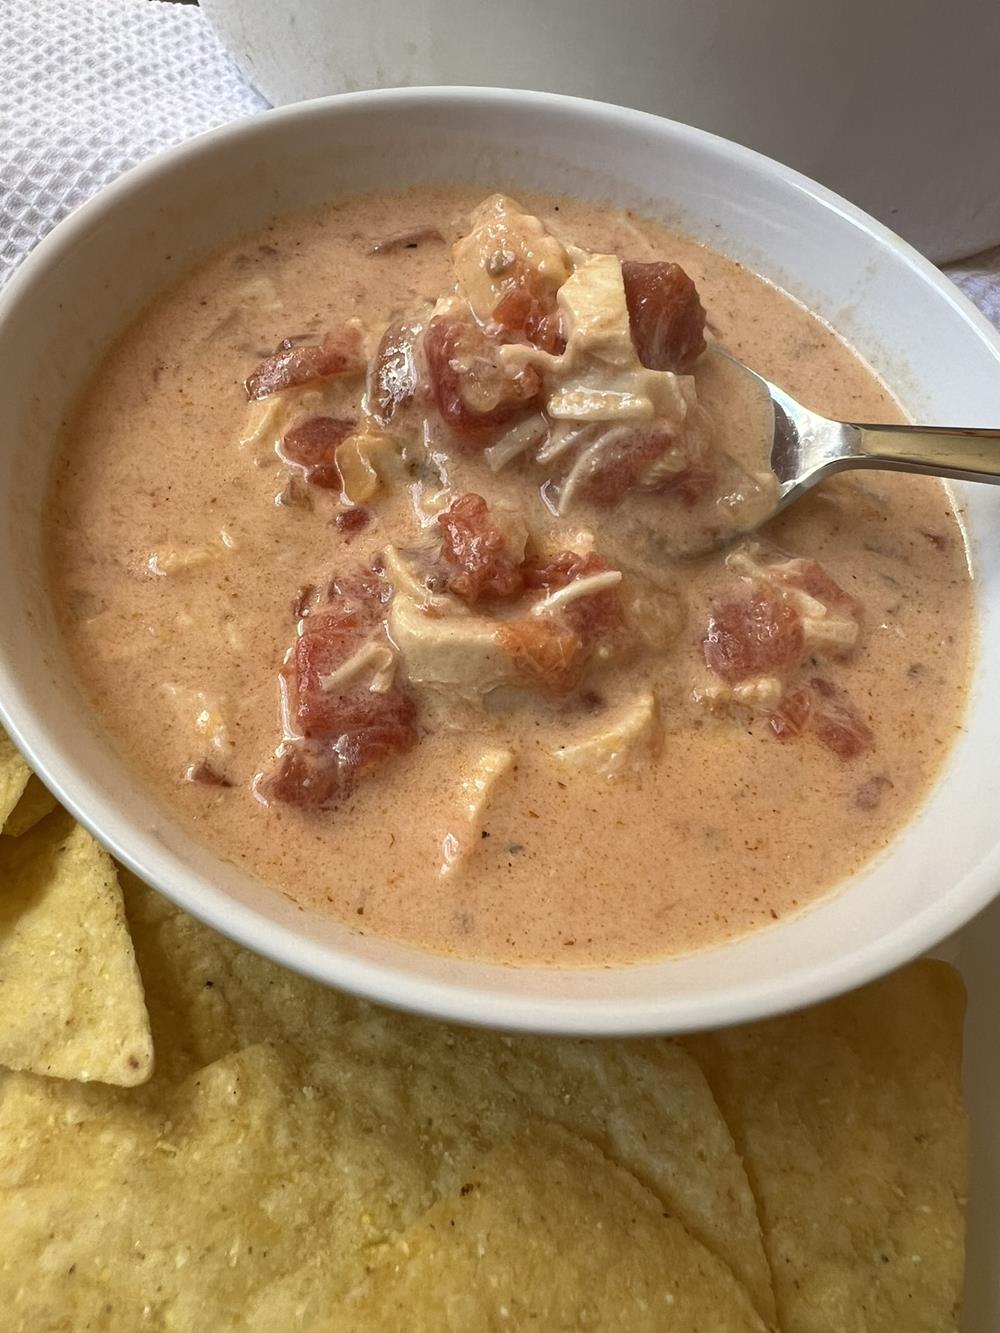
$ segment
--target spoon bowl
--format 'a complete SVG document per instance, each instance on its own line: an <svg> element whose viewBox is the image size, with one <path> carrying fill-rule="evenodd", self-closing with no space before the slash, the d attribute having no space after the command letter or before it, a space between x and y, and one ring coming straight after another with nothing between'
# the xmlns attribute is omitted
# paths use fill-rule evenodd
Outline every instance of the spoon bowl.
<svg viewBox="0 0 1000 1333"><path fill-rule="evenodd" d="M848 469L889 470L968 481L1000 484L1000 429L837 422L807 408L788 393L719 349L769 397L773 413L773 431L770 453L770 467L777 484L771 511L754 510L750 521L737 531L704 546L705 553L751 533L829 476Z"/></svg>

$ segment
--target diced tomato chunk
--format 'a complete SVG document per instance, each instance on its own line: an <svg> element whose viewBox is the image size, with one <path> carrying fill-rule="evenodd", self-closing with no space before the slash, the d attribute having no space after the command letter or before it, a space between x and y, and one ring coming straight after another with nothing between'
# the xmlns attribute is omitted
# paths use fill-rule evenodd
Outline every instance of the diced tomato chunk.
<svg viewBox="0 0 1000 1333"><path fill-rule="evenodd" d="M321 489L340 491L343 483L340 471L336 464L328 464L312 468L307 471L306 478L309 484Z"/></svg>
<svg viewBox="0 0 1000 1333"><path fill-rule="evenodd" d="M308 418L285 433L281 441L280 450L286 460L307 469L328 465L335 465L336 448L349 436L356 426L356 421L325 416L315 416Z"/></svg>
<svg viewBox="0 0 1000 1333"><path fill-rule="evenodd" d="M565 350L566 340L560 315L553 296L539 297L523 286L511 286L500 299L493 311L493 320L512 338L529 342L540 349L552 355L559 355Z"/></svg>
<svg viewBox="0 0 1000 1333"><path fill-rule="evenodd" d="M382 695L371 691L365 679L346 682L342 688L327 688L323 681L377 633L381 633L385 586L379 579L360 576L335 580L328 589L326 598L305 617L294 651L295 721L304 736L336 738L347 732L372 725L374 719L384 716L391 720L397 709L399 721L412 720L412 703L395 688Z"/></svg>
<svg viewBox="0 0 1000 1333"><path fill-rule="evenodd" d="M418 741L415 726L415 706L410 696L400 691L390 691L389 696L373 695L374 700L385 700L385 705L368 709L363 723L339 737L335 745L344 773L352 777L361 776L384 763L393 756L411 748Z"/></svg>
<svg viewBox="0 0 1000 1333"><path fill-rule="evenodd" d="M649 369L687 374L706 347L704 333L706 316L693 281L679 265L673 263L622 261L622 272L633 340L640 362Z"/></svg>
<svg viewBox="0 0 1000 1333"><path fill-rule="evenodd" d="M481 600L510 598L519 595L523 586L519 560L510 553L504 533L491 518L487 502L479 495L468 493L456 500L437 520L442 530L442 557L450 568L447 583L448 589L473 606Z"/></svg>
<svg viewBox="0 0 1000 1333"><path fill-rule="evenodd" d="M649 492L671 496L689 509L713 491L717 483L716 470L701 451L699 440L687 434L676 436L663 424L653 424L615 429L607 443L595 453L588 474L579 481L579 493L585 499L604 508L616 507L631 491L639 488ZM670 451L681 465L676 471L657 469L655 465Z"/></svg>
<svg viewBox="0 0 1000 1333"><path fill-rule="evenodd" d="M658 488L658 492L674 496L687 508L692 508L716 489L718 477L714 469L705 461L695 461L681 471L665 478Z"/></svg>
<svg viewBox="0 0 1000 1333"><path fill-rule="evenodd" d="M888 791L892 789L894 784L886 774L877 774L863 782L856 788L854 795L854 803L857 808L868 811L878 808Z"/></svg>
<svg viewBox="0 0 1000 1333"><path fill-rule="evenodd" d="M796 611L770 590L762 588L747 591L741 595L714 604L703 643L704 661L710 669L731 685L758 675L787 673L800 666L804 653L804 639L801 620Z"/></svg>
<svg viewBox="0 0 1000 1333"><path fill-rule="evenodd" d="M580 485L580 495L598 506L609 507L617 505L636 484L649 464L662 457L673 442L672 431L654 424L615 432L615 436L596 454L592 470Z"/></svg>
<svg viewBox="0 0 1000 1333"><path fill-rule="evenodd" d="M522 567L525 586L530 589L540 589L548 592L564 587L585 574L600 572L608 568L606 562L594 553L581 554L569 549L551 556L533 557L525 560Z"/></svg>
<svg viewBox="0 0 1000 1333"><path fill-rule="evenodd" d="M370 410L382 426L388 425L398 410L406 406L414 397L417 381L415 358L415 346L419 331L419 325L401 322L389 324L382 336L369 370L368 385L368 401Z"/></svg>
<svg viewBox="0 0 1000 1333"><path fill-rule="evenodd" d="M621 601L616 588L607 588L577 598L566 605L560 615L580 637L585 648L621 646L628 633ZM592 552L584 555L571 551L564 551L554 556L525 561L522 569L525 588L540 589L550 593L580 579L607 571L610 567L602 557Z"/></svg>
<svg viewBox="0 0 1000 1333"><path fill-rule="evenodd" d="M365 369L360 330L352 326L346 326L328 334L320 344L294 345L286 338L275 353L261 362L245 381L246 394L252 400L259 400L281 390L326 378L363 373Z"/></svg>
<svg viewBox="0 0 1000 1333"><path fill-rule="evenodd" d="M782 740L795 738L801 736L807 728L811 712L812 701L810 693L807 689L800 689L784 698L779 707L769 718L769 725L776 736Z"/></svg>
<svg viewBox="0 0 1000 1333"><path fill-rule="evenodd" d="M354 720L352 709L354 691L330 690L325 690L321 681L345 662L367 637L365 627L350 613L340 615L314 609L306 619L294 649L294 674L296 701L295 722L306 737L338 736L343 728L342 724L351 725Z"/></svg>
<svg viewBox="0 0 1000 1333"><path fill-rule="evenodd" d="M500 298L493 310L492 319L507 331L515 334L523 332L527 321L531 316L536 303L532 294L522 287L512 285Z"/></svg>
<svg viewBox="0 0 1000 1333"><path fill-rule="evenodd" d="M369 641L383 634L382 618L389 589L377 577L359 576L334 580L320 600L304 605L299 634L286 674L291 717L301 736L283 745L275 770L257 785L260 799L315 809L329 809L350 789L352 781L391 757L412 747L417 741L415 704L408 692L396 683L383 692L372 690L370 676L363 672L336 685L328 679Z"/></svg>
<svg viewBox="0 0 1000 1333"><path fill-rule="evenodd" d="M503 365L498 354L502 343L470 322L439 315L429 322L423 340L423 351L433 398L444 421L459 436L480 440L539 402L542 384L538 371L530 366L512 372Z"/></svg>
<svg viewBox="0 0 1000 1333"><path fill-rule="evenodd" d="M333 809L343 797L346 785L337 754L327 743L298 740L287 742L281 747L275 768L259 780L255 789L258 796L265 804L282 804L313 811Z"/></svg>
<svg viewBox="0 0 1000 1333"><path fill-rule="evenodd" d="M581 638L572 627L557 617L540 617L504 622L498 632L499 641L527 682L557 696L568 694L578 681L586 656Z"/></svg>
<svg viewBox="0 0 1000 1333"><path fill-rule="evenodd" d="M817 677L810 682L813 699L811 726L819 741L843 759L853 759L871 749L874 742L872 730L847 694L827 680Z"/></svg>
<svg viewBox="0 0 1000 1333"><path fill-rule="evenodd" d="M824 678L814 677L806 685L787 697L769 719L770 728L779 739L795 738L810 730L822 744L843 759L853 759L873 748L874 737L870 727L846 693Z"/></svg>
<svg viewBox="0 0 1000 1333"><path fill-rule="evenodd" d="M341 510L334 516L333 525L348 538L365 529L372 520L372 512L364 506L352 506Z"/></svg>

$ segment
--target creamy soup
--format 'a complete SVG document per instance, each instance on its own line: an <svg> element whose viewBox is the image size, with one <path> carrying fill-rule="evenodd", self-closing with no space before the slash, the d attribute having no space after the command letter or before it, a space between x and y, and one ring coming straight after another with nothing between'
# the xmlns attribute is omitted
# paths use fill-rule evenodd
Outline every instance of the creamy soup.
<svg viewBox="0 0 1000 1333"><path fill-rule="evenodd" d="M137 772L205 843L300 903L372 932L470 958L572 965L638 960L715 944L800 910L884 849L923 798L959 726L970 652L971 594L962 533L943 485L885 474L837 478L752 536L741 536L773 502L765 407L723 349L828 415L898 421L898 407L861 359L796 302L724 256L620 209L561 199L509 199L458 189L375 195L284 218L206 262L161 296L109 352L71 425L52 485L49 534L52 589L67 644L99 716Z"/></svg>

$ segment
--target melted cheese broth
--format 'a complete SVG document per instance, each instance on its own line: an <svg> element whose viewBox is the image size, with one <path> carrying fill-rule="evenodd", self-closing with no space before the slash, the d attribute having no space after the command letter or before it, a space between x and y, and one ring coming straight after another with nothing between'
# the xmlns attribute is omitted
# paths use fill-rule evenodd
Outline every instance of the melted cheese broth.
<svg viewBox="0 0 1000 1333"><path fill-rule="evenodd" d="M706 681L700 646L712 594L727 583L721 555L662 567L684 608L684 626L671 657L612 674L599 687L609 708L651 685L659 697L664 727L662 750L613 782L557 764L549 751L595 730L595 716L541 705L485 715L420 698L421 743L362 783L339 810L319 814L261 805L250 791L254 774L269 767L282 733L277 672L294 637L296 590L368 564L389 540L412 545L420 538L407 495L373 501L374 522L349 537L332 526L337 496L313 490L311 507L274 503L291 475L268 443L240 444L249 414L241 380L286 335L312 334L358 316L376 338L388 320L425 310L452 281L447 243L371 255L372 242L415 226L436 226L449 242L461 234L479 192L452 190L366 197L279 221L203 264L153 304L110 351L71 426L54 476L49 512L51 588L68 647L93 705L122 752L169 809L215 850L304 906L333 914L356 928L455 955L516 963L609 964L686 951L726 940L798 911L885 849L925 794L960 724L970 652L971 600L962 536L943 486L928 480L879 474L837 480L772 524L766 534L792 554L815 557L864 607L861 645L848 661L823 663L823 674L848 690L875 733L874 749L854 762L841 759L808 736L782 743L746 716L716 717L690 697ZM714 336L730 351L819 411L853 419L898 420L898 408L868 368L817 319L737 263L629 213L568 200L527 199L557 234L590 250L679 261L697 282ZM497 786L479 827L466 821L463 782L486 745L513 750L516 766ZM232 788L185 782L187 766L207 754L224 767ZM211 558L158 577L149 559L202 548ZM491 498L514 482L476 476L481 463L467 462L460 489L484 487ZM325 391L328 409L356 409L355 381ZM446 835L462 844L465 860L450 874L441 874ZM706 368L699 386L717 413L727 394ZM597 533L597 550L628 546L628 533ZM218 718L226 723L216 749L205 747Z"/></svg>

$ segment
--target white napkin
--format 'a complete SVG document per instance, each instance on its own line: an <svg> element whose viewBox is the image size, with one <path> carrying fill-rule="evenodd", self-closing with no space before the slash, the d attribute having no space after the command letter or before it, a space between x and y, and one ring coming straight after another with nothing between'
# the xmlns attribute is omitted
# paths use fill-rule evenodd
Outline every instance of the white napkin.
<svg viewBox="0 0 1000 1333"><path fill-rule="evenodd" d="M212 127L265 108L268 102L245 81L198 8L155 0L0 0L0 286L25 255L65 214L125 170L152 153ZM1000 327L1000 248L945 270Z"/></svg>
<svg viewBox="0 0 1000 1333"><path fill-rule="evenodd" d="M944 271L983 312L992 323L1000 329L1000 246L972 258L945 266Z"/></svg>
<svg viewBox="0 0 1000 1333"><path fill-rule="evenodd" d="M195 134L266 107L268 103L243 79L198 8L152 0L0 0L0 285L35 243L74 207L143 158Z"/></svg>

